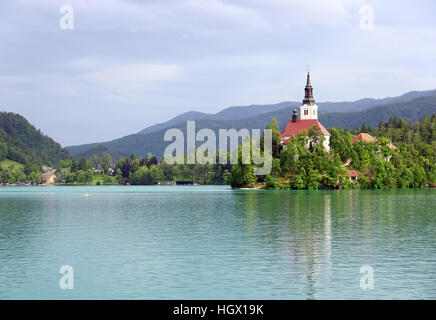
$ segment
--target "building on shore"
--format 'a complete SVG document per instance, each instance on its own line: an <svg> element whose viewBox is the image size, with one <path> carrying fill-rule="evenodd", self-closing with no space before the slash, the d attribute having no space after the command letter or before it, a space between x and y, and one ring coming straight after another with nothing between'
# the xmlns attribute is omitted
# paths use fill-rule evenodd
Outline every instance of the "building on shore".
<svg viewBox="0 0 436 320"><path fill-rule="evenodd" d="M310 80L310 74L308 71L307 76L307 80L305 90L305 96L302 103L300 107L300 115L298 120L298 114L296 109L294 110L292 115L292 119L288 121L285 129L281 131L281 144L285 146L291 141L292 136L298 136L299 133L305 129L307 133L312 126L318 127L320 132L324 137L323 145L324 149L328 152L330 151L330 134L325 128L318 120L318 107L315 102L313 95L313 89Z"/></svg>
<svg viewBox="0 0 436 320"><path fill-rule="evenodd" d="M56 170L54 168L53 170L46 172L42 174L43 181L41 182L44 184L54 184L56 182L56 178L57 178L55 174Z"/></svg>

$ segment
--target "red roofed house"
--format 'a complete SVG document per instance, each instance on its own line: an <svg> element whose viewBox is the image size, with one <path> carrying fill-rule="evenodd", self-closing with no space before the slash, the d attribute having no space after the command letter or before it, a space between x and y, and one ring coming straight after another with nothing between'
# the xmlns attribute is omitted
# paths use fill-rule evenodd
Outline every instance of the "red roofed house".
<svg viewBox="0 0 436 320"><path fill-rule="evenodd" d="M357 180L358 176L359 178L359 173L357 171L353 170L347 170L348 173L350 177L350 181L354 181Z"/></svg>
<svg viewBox="0 0 436 320"><path fill-rule="evenodd" d="M359 134L352 138L351 141L353 144L355 141L359 141L363 143L369 143L373 142L376 143L377 141L378 140L369 134L367 133L359 133Z"/></svg>
<svg viewBox="0 0 436 320"><path fill-rule="evenodd" d="M376 138L367 133L359 133L359 134L352 138L351 141L353 144L357 141L359 141L363 143L370 143L372 142L377 143L378 141ZM391 142L389 142L389 147L392 149L397 149L397 147Z"/></svg>
<svg viewBox="0 0 436 320"><path fill-rule="evenodd" d="M359 174L356 170L347 170L347 172L349 176L349 180L352 182L357 180L360 175ZM339 176L344 176L343 174L339 174Z"/></svg>
<svg viewBox="0 0 436 320"><path fill-rule="evenodd" d="M330 150L330 134L325 128L318 120L318 107L315 103L313 95L313 89L311 85L310 78L310 74L308 71L307 77L307 81L305 89L305 98L303 99L303 103L300 107L300 119L298 120L297 110L293 111L292 119L288 121L287 125L285 129L281 131L281 140L282 145L286 145L289 143L291 136L298 136L299 133L304 130L308 131L310 127L315 126L319 128L321 133L324 135L324 139L323 146L328 153Z"/></svg>

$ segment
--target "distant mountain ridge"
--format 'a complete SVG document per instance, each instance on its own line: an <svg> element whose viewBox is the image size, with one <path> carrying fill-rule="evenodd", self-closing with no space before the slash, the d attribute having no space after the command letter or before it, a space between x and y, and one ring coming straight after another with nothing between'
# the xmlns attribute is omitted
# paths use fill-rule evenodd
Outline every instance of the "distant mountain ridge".
<svg viewBox="0 0 436 320"><path fill-rule="evenodd" d="M138 133L145 134L158 131L165 128L169 128L182 122L186 122L188 120L232 120L248 118L259 114L274 111L280 110L285 108L291 104L298 104L298 102L281 102L281 103L270 105L264 105L238 106L229 107L215 114L211 114L194 111L187 112L175 117L168 121L160 124L153 125L142 130Z"/></svg>
<svg viewBox="0 0 436 320"><path fill-rule="evenodd" d="M216 114L209 114L198 112L188 112L180 115L166 122L149 127L137 133L107 142L101 143L109 148L124 154L132 153L139 157L143 157L146 153L150 152L160 158L163 154L165 148L169 143L162 139L167 128L178 128L186 132L186 120L196 120L196 130L203 128L209 128L217 132L218 129L243 128L251 129L258 128L264 129L274 116L282 130L290 118L292 110L302 103L295 102L283 102L271 105L257 105L241 107L230 107ZM316 103L320 106L319 120L326 127L342 127L355 128L359 127L364 123L375 127L382 121L388 121L390 117L397 116L413 122L418 120L425 114L436 113L436 90L410 92L397 97L392 97L381 99L362 99L352 102L326 102ZM99 144L99 143L66 147L74 157ZM353 112L343 112L349 109Z"/></svg>
<svg viewBox="0 0 436 320"><path fill-rule="evenodd" d="M386 122L392 117L400 117L412 123L420 120L425 115L431 115L436 112L436 95L424 96L416 98L410 101L393 103L388 105L383 105L371 108L363 111L343 113L335 112L320 115L320 121L326 125L326 127L337 127L358 128L364 123L373 127L375 127L382 121Z"/></svg>
<svg viewBox="0 0 436 320"><path fill-rule="evenodd" d="M264 113L272 112L287 108L292 108L300 106L301 101L286 101L275 104L242 106L235 106L229 107L215 114L211 114L194 111L190 111L177 116L165 122L147 127L138 133L145 134L158 131L165 128L170 128L179 123L189 120L235 120L249 118ZM425 91L412 91L396 97L389 97L380 99L366 98L350 102L317 102L321 114L329 112L342 112L361 111L376 106L409 101L422 96L436 95L436 90L427 90Z"/></svg>

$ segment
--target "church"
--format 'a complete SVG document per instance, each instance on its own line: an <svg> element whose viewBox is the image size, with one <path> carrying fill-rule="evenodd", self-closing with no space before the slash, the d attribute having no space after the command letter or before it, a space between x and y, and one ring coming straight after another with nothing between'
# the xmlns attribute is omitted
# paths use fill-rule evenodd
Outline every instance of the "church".
<svg viewBox="0 0 436 320"><path fill-rule="evenodd" d="M325 137L323 144L324 148L328 153L330 150L330 134L325 128L318 120L318 107L315 103L313 95L313 89L310 80L310 72L307 73L307 80L305 90L305 96L302 103L300 107L300 119L298 119L297 109L293 110L292 119L288 121L285 129L281 131L281 144L285 146L288 144L292 136L298 136L299 133L304 130L308 131L310 127L315 126L319 128L321 133Z"/></svg>

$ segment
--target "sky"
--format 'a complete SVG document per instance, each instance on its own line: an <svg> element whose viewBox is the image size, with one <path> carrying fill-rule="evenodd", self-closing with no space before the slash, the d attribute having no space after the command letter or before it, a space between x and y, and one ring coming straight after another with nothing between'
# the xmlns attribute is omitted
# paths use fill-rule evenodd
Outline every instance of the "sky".
<svg viewBox="0 0 436 320"><path fill-rule="evenodd" d="M305 76L309 64L316 101L349 101L367 97L380 98L399 95L412 90L436 89L436 1L365 0L164 0L0 0L0 111L16 112L27 118L31 123L64 146L107 141L137 132L152 124L163 122L181 113L192 110L210 113L215 113L229 106L264 104L301 100L304 94Z"/></svg>

